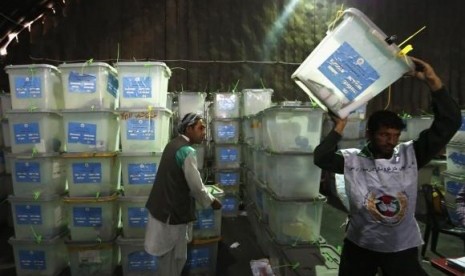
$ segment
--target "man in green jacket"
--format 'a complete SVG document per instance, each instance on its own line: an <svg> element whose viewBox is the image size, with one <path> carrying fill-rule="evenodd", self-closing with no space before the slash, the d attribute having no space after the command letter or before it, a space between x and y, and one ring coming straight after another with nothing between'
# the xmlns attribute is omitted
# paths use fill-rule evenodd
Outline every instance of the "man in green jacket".
<svg viewBox="0 0 465 276"><path fill-rule="evenodd" d="M202 181L201 176L197 168L196 151L190 145L199 144L205 139L205 123L200 115L193 113L187 113L178 127L179 136L170 141L164 150L153 186L146 205L149 212L145 238L145 250L150 254L158 257L158 266L157 275L180 275L187 258L187 244L192 238L192 222L196 220L195 213L195 202L205 207L211 206L215 210L221 209L222 205L218 200L208 193Z"/></svg>

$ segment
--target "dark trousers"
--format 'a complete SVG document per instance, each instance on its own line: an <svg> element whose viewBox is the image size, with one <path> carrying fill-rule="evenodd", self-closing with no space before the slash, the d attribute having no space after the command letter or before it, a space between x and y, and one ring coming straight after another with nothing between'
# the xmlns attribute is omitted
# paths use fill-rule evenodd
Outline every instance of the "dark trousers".
<svg viewBox="0 0 465 276"><path fill-rule="evenodd" d="M375 276L380 267L383 276L401 276L405 275L412 276L422 276L427 274L420 265L418 253L418 248L416 247L401 251L392 253L385 253L368 250L360 247L345 238L341 256L341 260L339 270L339 276Z"/></svg>

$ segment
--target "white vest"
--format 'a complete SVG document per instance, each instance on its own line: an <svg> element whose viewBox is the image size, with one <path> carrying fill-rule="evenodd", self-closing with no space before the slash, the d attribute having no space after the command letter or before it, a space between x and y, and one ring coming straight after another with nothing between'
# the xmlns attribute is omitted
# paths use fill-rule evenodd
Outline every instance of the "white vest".
<svg viewBox="0 0 465 276"><path fill-rule="evenodd" d="M350 220L346 238L363 248L379 252L396 252L419 246L422 242L420 230L414 216L417 196L417 180L418 172L416 159L412 141L398 144L391 159L375 159L365 156L357 149L340 150L344 157L344 171L345 189L350 203L349 206Z"/></svg>

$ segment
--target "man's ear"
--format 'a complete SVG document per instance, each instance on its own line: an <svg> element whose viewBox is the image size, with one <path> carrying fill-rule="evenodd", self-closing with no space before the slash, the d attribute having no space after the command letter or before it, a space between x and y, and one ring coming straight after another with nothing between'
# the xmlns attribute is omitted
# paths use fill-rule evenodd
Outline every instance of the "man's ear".
<svg viewBox="0 0 465 276"><path fill-rule="evenodd" d="M190 134L191 133L193 128L191 127L193 126L187 126L185 131L185 135L188 134Z"/></svg>

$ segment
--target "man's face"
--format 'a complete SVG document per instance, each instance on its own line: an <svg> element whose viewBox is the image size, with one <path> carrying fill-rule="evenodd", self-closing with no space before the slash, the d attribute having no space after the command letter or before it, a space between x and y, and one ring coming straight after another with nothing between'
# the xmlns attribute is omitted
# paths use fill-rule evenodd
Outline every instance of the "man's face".
<svg viewBox="0 0 465 276"><path fill-rule="evenodd" d="M401 134L401 130L393 128L381 126L378 130L373 133L368 132L368 137L372 145L373 149L373 153L376 158L383 158L387 159L391 158L394 151L394 147L398 144L400 135Z"/></svg>
<svg viewBox="0 0 465 276"><path fill-rule="evenodd" d="M185 135L190 139L191 143L199 144L203 142L205 138L206 134L206 127L204 122L202 118L197 123L191 126L187 127Z"/></svg>

